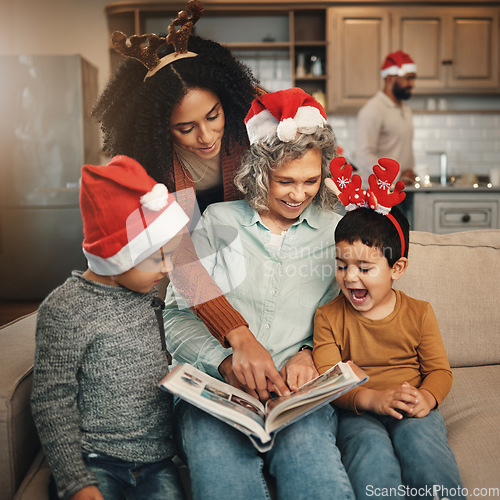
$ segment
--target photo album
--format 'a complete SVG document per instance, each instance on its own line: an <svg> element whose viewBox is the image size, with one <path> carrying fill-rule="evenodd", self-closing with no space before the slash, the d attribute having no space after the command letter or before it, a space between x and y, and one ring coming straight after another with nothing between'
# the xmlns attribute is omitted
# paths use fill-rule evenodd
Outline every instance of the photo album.
<svg viewBox="0 0 500 500"><path fill-rule="evenodd" d="M260 452L265 452L272 448L275 435L282 429L366 381L369 377L359 378L349 364L340 362L326 372L302 386L287 397L273 397L264 405L257 399L239 389L208 375L189 364L179 364L160 382L160 387L232 426L247 435Z"/></svg>

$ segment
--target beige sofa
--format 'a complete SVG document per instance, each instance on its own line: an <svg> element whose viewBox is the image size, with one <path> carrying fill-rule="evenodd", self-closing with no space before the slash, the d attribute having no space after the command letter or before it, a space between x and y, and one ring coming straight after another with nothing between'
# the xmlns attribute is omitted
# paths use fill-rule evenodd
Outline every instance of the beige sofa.
<svg viewBox="0 0 500 500"><path fill-rule="evenodd" d="M450 445L455 453L469 497L500 497L500 323L500 231L473 231L446 235L412 232L409 258L410 267L397 286L412 296L431 301L438 318L454 376L453 388L441 407L448 429ZM0 495L2 499L45 500L49 473L30 415L29 399L30 395L34 349L35 313L8 325L0 330Z"/></svg>

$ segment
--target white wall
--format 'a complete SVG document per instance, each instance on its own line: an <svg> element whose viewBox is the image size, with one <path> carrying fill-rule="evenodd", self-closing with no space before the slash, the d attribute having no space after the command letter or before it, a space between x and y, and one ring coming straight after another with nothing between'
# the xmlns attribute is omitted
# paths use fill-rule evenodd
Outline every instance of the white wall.
<svg viewBox="0 0 500 500"><path fill-rule="evenodd" d="M81 55L91 63L98 68L99 92L103 89L109 75L109 54L107 49L109 42L105 7L112 0L0 0L0 55Z"/></svg>

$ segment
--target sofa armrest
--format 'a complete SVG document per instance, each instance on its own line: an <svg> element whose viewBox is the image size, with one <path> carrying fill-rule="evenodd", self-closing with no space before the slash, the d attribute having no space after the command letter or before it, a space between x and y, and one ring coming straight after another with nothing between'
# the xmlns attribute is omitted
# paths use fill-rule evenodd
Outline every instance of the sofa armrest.
<svg viewBox="0 0 500 500"><path fill-rule="evenodd" d="M49 498L48 486L50 481L51 472L46 457L41 449L32 464L24 480L14 496L13 500L48 500Z"/></svg>
<svg viewBox="0 0 500 500"><path fill-rule="evenodd" d="M34 423L32 418L30 402L32 385L32 376L35 348L36 312L0 327L0 490L2 497L11 498L22 481L40 447Z"/></svg>

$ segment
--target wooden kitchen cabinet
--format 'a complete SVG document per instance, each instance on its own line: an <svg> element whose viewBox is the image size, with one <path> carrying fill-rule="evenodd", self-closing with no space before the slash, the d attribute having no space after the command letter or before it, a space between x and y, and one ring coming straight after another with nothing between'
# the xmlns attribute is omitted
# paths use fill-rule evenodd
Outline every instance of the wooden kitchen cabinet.
<svg viewBox="0 0 500 500"><path fill-rule="evenodd" d="M462 0L455 6L451 1L438 7L424 3L417 6L412 2L399 1L367 3L326 1L272 1L204 0L205 13L195 29L197 33L225 44L244 62L258 59L260 68L273 76L259 76L265 85L266 77L279 87L298 86L312 94L324 95L327 112L355 112L381 88L380 67L387 53L401 48L411 54L419 68L415 94L447 94L500 93L500 3L491 1L491 5L475 6ZM165 32L171 21L186 4L186 0L165 2L120 2L106 6L109 31L121 30L128 35L155 32ZM320 60L321 73L313 75L309 66L312 55ZM121 57L110 47L111 66L113 71ZM304 57L306 63L305 73L297 73L298 62ZM277 64L278 59L286 65Z"/></svg>
<svg viewBox="0 0 500 500"><path fill-rule="evenodd" d="M413 207L413 218L412 229L440 234L470 230L500 229L500 201L499 192L481 192L475 191L453 192L454 187L445 191L433 192L417 192L409 193Z"/></svg>
<svg viewBox="0 0 500 500"><path fill-rule="evenodd" d="M380 77L380 67L387 53L400 49L410 54L417 64L418 72L415 94L460 94L480 92L500 93L499 7L458 7L444 6L438 7L420 6L416 7L382 6L368 7L329 7L327 14L327 37L330 48L328 61L329 75L328 91L329 99L328 109L332 111L351 111L359 108L383 86Z"/></svg>
<svg viewBox="0 0 500 500"><path fill-rule="evenodd" d="M327 13L327 17L329 53L328 66L329 71L328 88L328 107L329 111L359 108L381 88L380 71L380 66L385 56L390 50L390 14L388 9L377 7L330 7Z"/></svg>
<svg viewBox="0 0 500 500"><path fill-rule="evenodd" d="M499 69L499 8L465 7L422 7L420 8L397 8L391 10L392 39L391 44L392 50L401 49L410 54L417 64L418 74L416 93L435 91L447 93L485 91L500 92Z"/></svg>
<svg viewBox="0 0 500 500"><path fill-rule="evenodd" d="M282 82L281 88L292 86L300 87L327 105L327 83L328 65L326 31L326 8L313 8L305 2L291 5L287 2L236 2L203 1L205 9L203 16L195 27L195 32L200 35L217 41L227 46L242 63L258 60L263 69L261 76L256 72L265 87L265 80L275 80L275 84ZM113 31L120 30L128 35L148 33L165 33L172 19L176 17L179 10L185 9L186 1L178 2L117 3L106 6L110 38ZM122 57L110 46L111 69L114 70ZM303 58L305 62L305 73L297 73L298 60ZM314 75L310 64L313 59L318 61ZM285 66L276 64L277 60L285 61Z"/></svg>

